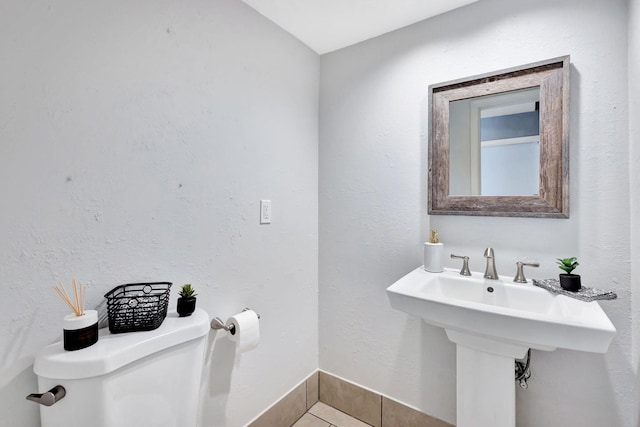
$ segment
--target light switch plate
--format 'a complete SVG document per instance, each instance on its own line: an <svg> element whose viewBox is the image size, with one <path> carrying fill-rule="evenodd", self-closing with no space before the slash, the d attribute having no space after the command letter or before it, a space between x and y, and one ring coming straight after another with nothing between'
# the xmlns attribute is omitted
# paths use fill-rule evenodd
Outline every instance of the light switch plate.
<svg viewBox="0 0 640 427"><path fill-rule="evenodd" d="M271 200L260 200L260 224L270 224L271 222L272 213L271 204Z"/></svg>

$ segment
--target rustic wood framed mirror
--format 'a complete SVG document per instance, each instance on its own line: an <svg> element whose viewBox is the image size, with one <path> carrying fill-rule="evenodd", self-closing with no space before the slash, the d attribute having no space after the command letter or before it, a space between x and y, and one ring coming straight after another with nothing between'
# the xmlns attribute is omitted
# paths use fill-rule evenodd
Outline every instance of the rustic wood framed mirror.
<svg viewBox="0 0 640 427"><path fill-rule="evenodd" d="M570 67L569 56L565 56L496 72L429 86L429 130L428 213L438 215L466 215L569 218L569 87Z"/></svg>

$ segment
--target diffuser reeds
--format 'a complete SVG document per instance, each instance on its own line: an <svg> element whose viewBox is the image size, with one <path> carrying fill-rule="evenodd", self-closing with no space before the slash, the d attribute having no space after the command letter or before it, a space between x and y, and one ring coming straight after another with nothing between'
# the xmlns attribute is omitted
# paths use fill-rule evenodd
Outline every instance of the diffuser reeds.
<svg viewBox="0 0 640 427"><path fill-rule="evenodd" d="M73 298L70 297L62 283L58 286L54 286L54 289L76 316L82 316L84 313L84 305L85 299L86 285L78 285L75 279L73 279Z"/></svg>

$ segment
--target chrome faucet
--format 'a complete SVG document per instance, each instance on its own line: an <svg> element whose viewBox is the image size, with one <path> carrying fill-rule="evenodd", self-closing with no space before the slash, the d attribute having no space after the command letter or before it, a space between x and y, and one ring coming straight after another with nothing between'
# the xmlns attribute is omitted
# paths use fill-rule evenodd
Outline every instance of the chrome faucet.
<svg viewBox="0 0 640 427"><path fill-rule="evenodd" d="M486 269L484 274L484 278L489 279L498 280L498 274L496 270L495 263L495 259L494 252L493 248L489 247L484 250L484 256L487 260Z"/></svg>

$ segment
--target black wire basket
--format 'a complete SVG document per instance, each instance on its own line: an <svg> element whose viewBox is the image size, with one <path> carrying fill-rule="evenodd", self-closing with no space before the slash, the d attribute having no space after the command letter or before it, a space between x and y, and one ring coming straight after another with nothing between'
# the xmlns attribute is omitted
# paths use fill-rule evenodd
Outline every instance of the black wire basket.
<svg viewBox="0 0 640 427"><path fill-rule="evenodd" d="M118 333L153 330L159 327L166 317L170 294L171 282L154 282L152 283L136 283L121 285L114 288L106 294L109 329L111 333Z"/></svg>

